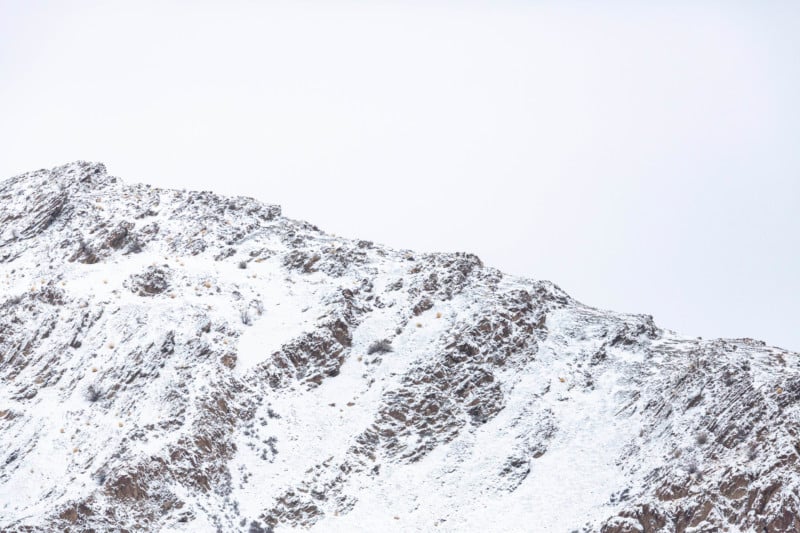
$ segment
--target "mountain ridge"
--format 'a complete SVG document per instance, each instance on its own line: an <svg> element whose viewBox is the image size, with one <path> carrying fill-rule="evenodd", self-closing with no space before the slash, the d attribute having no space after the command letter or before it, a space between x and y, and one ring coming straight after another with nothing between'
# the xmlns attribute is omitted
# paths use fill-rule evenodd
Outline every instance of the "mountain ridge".
<svg viewBox="0 0 800 533"><path fill-rule="evenodd" d="M125 184L100 164L81 161L0 181L0 439L0 528L11 531L84 530L170 531L367 530L418 531L795 531L800 530L798 479L800 371L797 354L748 339L690 339L657 327L652 317L599 310L577 302L552 283L506 275L465 253L420 254L326 234L311 224L284 218L279 207L247 198Z"/></svg>

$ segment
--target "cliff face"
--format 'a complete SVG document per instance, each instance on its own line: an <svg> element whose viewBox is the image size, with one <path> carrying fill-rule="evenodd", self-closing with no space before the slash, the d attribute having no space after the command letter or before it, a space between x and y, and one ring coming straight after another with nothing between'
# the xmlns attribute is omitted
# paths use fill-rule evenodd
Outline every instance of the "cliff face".
<svg viewBox="0 0 800 533"><path fill-rule="evenodd" d="M310 528L315 531L799 531L800 371L799 355L746 339L708 341L686 338L657 327L650 317L601 311L576 302L552 283L503 275L469 254L421 254L328 235L309 224L284 218L279 208L250 199L128 185L108 175L103 165L80 162L0 182L0 529L7 531L279 531Z"/></svg>

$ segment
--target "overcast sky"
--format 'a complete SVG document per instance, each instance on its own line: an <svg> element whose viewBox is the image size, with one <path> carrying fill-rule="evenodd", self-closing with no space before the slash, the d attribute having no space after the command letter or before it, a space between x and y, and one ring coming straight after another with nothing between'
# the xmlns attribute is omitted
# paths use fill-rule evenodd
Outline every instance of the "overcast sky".
<svg viewBox="0 0 800 533"><path fill-rule="evenodd" d="M102 161L124 180L253 196L283 206L286 216L308 220L331 232L424 251L470 251L505 272L552 280L584 303L621 311L654 314L658 325L694 336L752 337L800 351L800 3L794 2L600 2L166 2L49 2L0 0L0 177L81 159Z"/></svg>

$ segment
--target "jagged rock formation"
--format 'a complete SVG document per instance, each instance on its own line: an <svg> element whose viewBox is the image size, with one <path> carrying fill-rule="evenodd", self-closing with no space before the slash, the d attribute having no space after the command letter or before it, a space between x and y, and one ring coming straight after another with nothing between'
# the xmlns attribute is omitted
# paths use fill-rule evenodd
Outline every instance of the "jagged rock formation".
<svg viewBox="0 0 800 533"><path fill-rule="evenodd" d="M704 341L659 329L650 317L601 311L576 302L552 283L506 276L469 254L418 254L328 235L311 225L283 217L279 208L249 199L123 184L98 164L80 162L22 175L0 183L0 528L4 531L334 531L601 531L607 533L669 531L799 531L800 377L798 355L748 339Z"/></svg>

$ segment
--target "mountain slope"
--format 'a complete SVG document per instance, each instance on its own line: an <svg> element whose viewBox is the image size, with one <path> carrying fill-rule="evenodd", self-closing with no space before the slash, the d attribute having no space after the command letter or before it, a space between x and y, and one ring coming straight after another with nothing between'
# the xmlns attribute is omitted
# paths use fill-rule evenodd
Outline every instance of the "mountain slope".
<svg viewBox="0 0 800 533"><path fill-rule="evenodd" d="M800 531L798 484L800 369L798 355L748 339L704 340L686 338L657 327L651 317L601 311L576 302L552 283L507 276L468 254L419 254L326 234L310 224L284 218L279 208L249 199L124 184L98 164L78 162L0 182L0 476L0 529L7 531L269 531L310 530L317 531Z"/></svg>

